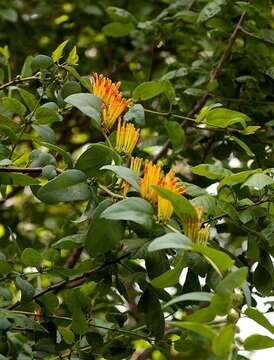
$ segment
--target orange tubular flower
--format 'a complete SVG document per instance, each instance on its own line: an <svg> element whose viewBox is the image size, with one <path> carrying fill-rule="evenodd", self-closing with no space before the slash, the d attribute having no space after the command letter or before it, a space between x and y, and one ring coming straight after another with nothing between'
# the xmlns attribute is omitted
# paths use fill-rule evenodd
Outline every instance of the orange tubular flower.
<svg viewBox="0 0 274 360"><path fill-rule="evenodd" d="M158 196L156 191L151 187L154 185L159 185L161 174L161 166L157 164L158 165L153 165L152 161L147 161L144 168L144 173L143 177L140 182L140 193L142 198L146 199L151 202L151 203L156 204Z"/></svg>
<svg viewBox="0 0 274 360"><path fill-rule="evenodd" d="M120 82L116 83L112 83L112 81L101 74L94 73L91 78L92 84L93 94L98 97L102 98L103 103L102 108L102 113L103 119L102 124L105 131L108 132L123 112L129 105L129 100L124 99L120 91Z"/></svg>
<svg viewBox="0 0 274 360"><path fill-rule="evenodd" d="M142 159L141 159L137 157L132 157L131 160L130 167L137 176L139 176L142 163ZM126 197L129 189L130 185L127 181L123 181L122 185L123 191L123 196Z"/></svg>
<svg viewBox="0 0 274 360"><path fill-rule="evenodd" d="M116 148L119 152L123 152L126 154L130 155L134 149L139 139L139 136L140 130L135 129L134 125L130 123L126 123L124 122L121 126L121 120L119 119L116 138Z"/></svg>
<svg viewBox="0 0 274 360"><path fill-rule="evenodd" d="M184 194L185 192L185 188L184 186L180 186L178 187L177 183L178 179L172 170L170 170L168 174L165 175L160 181L159 186L164 188L177 194ZM162 198L159 194L158 197L158 220L163 222L167 222L170 218L172 215L173 211L173 207L169 200Z"/></svg>
<svg viewBox="0 0 274 360"><path fill-rule="evenodd" d="M194 219L190 216L185 215L182 220L183 220L183 227L185 235L193 241L193 242L201 244L205 244L208 242L209 236L209 226L203 227L202 226L204 220L203 213L203 208L201 207L195 207L197 215L197 219Z"/></svg>

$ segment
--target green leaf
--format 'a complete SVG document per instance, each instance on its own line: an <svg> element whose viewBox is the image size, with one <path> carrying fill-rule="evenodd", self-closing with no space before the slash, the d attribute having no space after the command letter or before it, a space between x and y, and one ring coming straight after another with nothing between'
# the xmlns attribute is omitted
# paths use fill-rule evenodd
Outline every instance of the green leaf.
<svg viewBox="0 0 274 360"><path fill-rule="evenodd" d="M68 57L66 61L68 63L66 64L72 65L76 65L78 60L77 49L75 45L70 52Z"/></svg>
<svg viewBox="0 0 274 360"><path fill-rule="evenodd" d="M65 102L73 106L74 106L86 115L95 120L96 124L100 127L101 121L100 115L102 108L102 101L100 98L88 93L78 93L69 96L65 98Z"/></svg>
<svg viewBox="0 0 274 360"><path fill-rule="evenodd" d="M185 329L196 333L209 339L209 340L213 340L214 339L216 335L212 328L208 325L203 324L199 323L191 322L183 321L185 322L178 322L172 321L168 323L177 328Z"/></svg>
<svg viewBox="0 0 274 360"><path fill-rule="evenodd" d="M246 279L248 272L248 268L244 267L242 267L233 272L228 274L218 285L216 289L217 293L223 296L228 296L232 293L235 288L239 288L242 286Z"/></svg>
<svg viewBox="0 0 274 360"><path fill-rule="evenodd" d="M203 96L205 93L205 91L201 89L195 88L188 88L184 90L184 94L189 95L187 96L199 97Z"/></svg>
<svg viewBox="0 0 274 360"><path fill-rule="evenodd" d="M0 310L0 318L6 318L12 320L13 323L17 326L21 328L29 330L34 331L44 332L47 333L47 330L36 321L30 318L23 314L18 314L11 310L1 309Z"/></svg>
<svg viewBox="0 0 274 360"><path fill-rule="evenodd" d="M171 232L159 237L154 239L150 244L148 247L148 251L152 252L155 251L172 248L177 249L191 250L192 248L192 243L190 239L185 236L186 235Z"/></svg>
<svg viewBox="0 0 274 360"><path fill-rule="evenodd" d="M135 17L129 12L126 10L125 9L112 6L108 6L106 10L108 14L113 21L116 21L122 23L127 23L131 22L135 23L136 21Z"/></svg>
<svg viewBox="0 0 274 360"><path fill-rule="evenodd" d="M33 72L32 71L31 65L33 60L33 56L29 55L30 56L27 56L22 67L21 74L22 77L28 77L32 76ZM19 88L18 89L19 91Z"/></svg>
<svg viewBox="0 0 274 360"><path fill-rule="evenodd" d="M226 176L232 175L232 172L228 169L224 168L220 165L202 164L192 167L192 173L196 174L197 175L206 177L213 180L219 180Z"/></svg>
<svg viewBox="0 0 274 360"><path fill-rule="evenodd" d="M29 158L30 162L31 160L30 166L33 167L43 167L49 165L57 166L56 165L56 159L49 153L44 151L38 150L33 150L30 155Z"/></svg>
<svg viewBox="0 0 274 360"><path fill-rule="evenodd" d="M123 37L127 36L128 35L133 31L135 30L135 26L130 22L128 23L112 22L106 25L102 28L102 32L107 36L116 38Z"/></svg>
<svg viewBox="0 0 274 360"><path fill-rule="evenodd" d="M46 104L41 106L36 110L35 115L35 117L36 123L41 124L51 124L57 121L63 120L59 113L55 110L46 106L48 104Z"/></svg>
<svg viewBox="0 0 274 360"><path fill-rule="evenodd" d="M256 174L251 174L247 179L242 185L242 187L246 186L250 188L253 188L257 190L261 190L265 187L269 185L273 185L274 184L274 180L269 176L263 173L254 173Z"/></svg>
<svg viewBox="0 0 274 360"><path fill-rule="evenodd" d="M8 126L0 124L0 133L2 133L6 135L10 140L11 142L16 143L17 139L16 133L13 130L13 129Z"/></svg>
<svg viewBox="0 0 274 360"><path fill-rule="evenodd" d="M223 108L215 108L206 113L206 125L209 127L226 128L236 123L240 123L244 129L246 126L246 122L251 120L250 119L247 115L246 115L242 113L235 111Z"/></svg>
<svg viewBox="0 0 274 360"><path fill-rule="evenodd" d="M0 183L3 184L16 186L20 186L37 185L40 183L38 179L33 178L30 176L25 174L17 173L5 173L0 171Z"/></svg>
<svg viewBox="0 0 274 360"><path fill-rule="evenodd" d="M197 218L197 214L195 209L191 203L184 196L180 195L179 195L164 188L159 187L157 186L153 186L153 187L161 197L170 201L174 208L175 213L176 213L181 219L183 215L188 215L192 217L195 219Z"/></svg>
<svg viewBox="0 0 274 360"><path fill-rule="evenodd" d="M246 143L239 139L238 137L230 135L229 139L237 143L238 147L239 146L245 151L247 155L252 157L255 156L254 154Z"/></svg>
<svg viewBox="0 0 274 360"><path fill-rule="evenodd" d="M55 178L39 189L36 195L38 199L48 204L54 204L60 202L70 202L90 199L92 195L88 185L86 182L86 177L84 173L75 169L71 169L73 170L68 170L59 175Z"/></svg>
<svg viewBox="0 0 274 360"><path fill-rule="evenodd" d="M176 102L176 93L173 85L172 84L169 80L162 80L162 84L164 88L164 92L166 96L167 97L170 104L175 104Z"/></svg>
<svg viewBox="0 0 274 360"><path fill-rule="evenodd" d="M185 139L185 134L183 129L180 125L180 124L175 121L165 121L165 126L167 130L169 138L171 142L172 146L175 151L183 148Z"/></svg>
<svg viewBox="0 0 274 360"><path fill-rule="evenodd" d="M252 308L250 307L246 309L245 314L246 315L251 319L258 323L258 324L262 326L273 334L274 334L274 327L266 317L260 311L255 308Z"/></svg>
<svg viewBox="0 0 274 360"><path fill-rule="evenodd" d="M165 308L171 305L175 304L179 302L188 301L193 301L210 302L213 296L213 293L205 292L190 292L192 293L188 293L181 295L180 295L174 298L165 304L164 307Z"/></svg>
<svg viewBox="0 0 274 360"><path fill-rule="evenodd" d="M68 166L71 167L73 166L73 162L71 156L71 155L62 148L61 147L51 143L45 142L41 142L41 145L44 146L53 151L55 151L62 156L63 159Z"/></svg>
<svg viewBox="0 0 274 360"><path fill-rule="evenodd" d="M226 2L226 0L213 0L206 4L202 10L201 11L198 18L198 22L203 22L207 21L217 15L222 9L222 4L223 6Z"/></svg>
<svg viewBox="0 0 274 360"><path fill-rule="evenodd" d="M164 288L174 286L178 284L180 276L182 271L185 266L185 262L183 258L181 258L178 262L173 269L171 269L157 277L153 278L152 282L151 280L151 284L153 287L160 288Z"/></svg>
<svg viewBox="0 0 274 360"><path fill-rule="evenodd" d="M236 329L234 324L229 324L224 327L221 330L217 337L214 338L212 346L214 353L219 356L223 358L229 353L230 353L234 340L235 333Z"/></svg>
<svg viewBox="0 0 274 360"><path fill-rule="evenodd" d="M30 301L35 293L35 291L32 285L27 281L18 276L17 276L15 280L16 287L21 290L21 299L22 303L26 303L26 302Z"/></svg>
<svg viewBox="0 0 274 360"><path fill-rule="evenodd" d="M252 335L245 339L244 344L244 348L249 351L265 349L274 347L274 339L271 338L267 336L259 335L255 334L257 335Z"/></svg>
<svg viewBox="0 0 274 360"><path fill-rule="evenodd" d="M42 257L40 253L36 250L32 248L25 248L21 256L21 260L24 265L29 266L38 267L40 264L42 260Z"/></svg>
<svg viewBox="0 0 274 360"><path fill-rule="evenodd" d="M27 106L30 111L33 111L36 105L38 100L36 98L33 94L26 90L21 88L18 88L18 91L24 102Z"/></svg>
<svg viewBox="0 0 274 360"><path fill-rule="evenodd" d="M56 167L52 165L47 165L45 166L44 166L42 170L42 174L41 175L49 180L50 180L57 176L57 174Z"/></svg>
<svg viewBox="0 0 274 360"><path fill-rule="evenodd" d="M205 256L208 261L209 258L211 265L213 262L213 266L215 264L220 271L221 272L225 272L230 269L234 263L234 261L225 253L219 250L206 246L198 244L193 244L193 251L199 252Z"/></svg>
<svg viewBox="0 0 274 360"><path fill-rule="evenodd" d="M102 166L110 164L114 161L118 165L121 161L120 156L113 149L103 144L97 143L91 145L77 160L75 166L78 169L84 172L88 176L99 176L103 174L101 170Z"/></svg>
<svg viewBox="0 0 274 360"><path fill-rule="evenodd" d="M65 302L69 309L72 314L72 330L77 334L82 335L86 333L88 329L88 324L82 309L81 302L81 294L79 289L73 289L73 290L68 293L70 294L66 294L65 298Z"/></svg>
<svg viewBox="0 0 274 360"><path fill-rule="evenodd" d="M256 289L264 295L269 295L270 293L273 289L274 271L273 262L269 254L261 250L260 253L260 260L253 274L253 279Z"/></svg>
<svg viewBox="0 0 274 360"><path fill-rule="evenodd" d="M162 83L163 82L154 81L150 81L148 82L144 82L136 87L134 91L133 92L133 97L136 101L139 100L143 101L146 100L150 99L164 92L165 89Z"/></svg>
<svg viewBox="0 0 274 360"><path fill-rule="evenodd" d="M0 260L0 270L1 274L7 274L11 272L12 272L12 268L10 264L6 261L2 260Z"/></svg>
<svg viewBox="0 0 274 360"><path fill-rule="evenodd" d="M244 183L249 176L254 173L258 172L258 170L248 170L240 172L239 173L227 176L225 176L223 180L222 179L218 187L218 191L220 191L221 188L227 185L230 186L232 186L238 184Z"/></svg>
<svg viewBox="0 0 274 360"><path fill-rule="evenodd" d="M64 99L74 94L81 93L81 86L78 82L74 81L66 81L61 90L61 95L63 99Z"/></svg>
<svg viewBox="0 0 274 360"><path fill-rule="evenodd" d="M8 117L2 114L0 114L0 125L3 125L8 127L16 131L21 127L14 121Z"/></svg>
<svg viewBox="0 0 274 360"><path fill-rule="evenodd" d="M151 228L153 221L153 209L150 203L140 198L135 197L131 197L114 204L108 208L101 214L101 218L113 220L125 220L132 221L144 226L146 228Z"/></svg>
<svg viewBox="0 0 274 360"><path fill-rule="evenodd" d="M54 132L49 126L45 125L41 125L31 124L32 127L42 139L48 143L55 143L55 134Z"/></svg>
<svg viewBox="0 0 274 360"><path fill-rule="evenodd" d="M33 58L31 66L34 72L37 72L35 71L46 69L53 65L53 63L52 59L48 56L39 54Z"/></svg>
<svg viewBox="0 0 274 360"><path fill-rule="evenodd" d="M86 234L80 233L79 234L69 235L58 240L52 244L53 247L59 249L66 249L70 250L71 249L83 247L86 239Z"/></svg>
<svg viewBox="0 0 274 360"><path fill-rule="evenodd" d="M105 165L99 170L109 170L113 172L119 177L126 181L137 191L139 191L139 181L138 177L134 171L129 168L123 166L109 165Z"/></svg>
<svg viewBox="0 0 274 360"><path fill-rule="evenodd" d="M23 115L25 114L27 109L26 108L20 101L14 98L10 97L4 97L1 99L4 107L9 111L14 114L17 114L21 116L25 116Z"/></svg>
<svg viewBox="0 0 274 360"><path fill-rule="evenodd" d="M206 214L214 216L216 213L217 201L216 197L215 197L211 195L201 195L191 200L191 204L195 206L202 207L204 211Z"/></svg>
<svg viewBox="0 0 274 360"><path fill-rule="evenodd" d="M91 91L91 87L90 82L88 82L80 76L80 75L74 67L69 65L63 65L63 68L72 76L79 81L81 85L87 89L89 91Z"/></svg>
<svg viewBox="0 0 274 360"><path fill-rule="evenodd" d="M68 40L66 40L60 44L53 52L51 56L53 62L58 62L62 56L63 52L64 49L68 42Z"/></svg>
<svg viewBox="0 0 274 360"><path fill-rule="evenodd" d="M274 223L273 221L269 223L261 232L263 236L271 247L273 247L274 245L274 239L273 235L274 231ZM255 247L254 251L256 251L257 255L259 252L258 245L257 247L255 242ZM259 256L257 256L256 258L256 262L259 258ZM251 218L252 220L252 217Z"/></svg>
<svg viewBox="0 0 274 360"><path fill-rule="evenodd" d="M155 336L158 339L162 338L164 333L165 323L164 317L159 300L152 289L148 288L142 295L140 299L138 304L138 308L139 312L143 313L144 315L146 325L149 331L151 336Z"/></svg>
<svg viewBox="0 0 274 360"><path fill-rule="evenodd" d="M245 129L241 130L241 133L245 135L247 135L254 134L257 130L261 128L261 126L247 126Z"/></svg>
<svg viewBox="0 0 274 360"><path fill-rule="evenodd" d="M223 213L228 215L233 221L237 223L239 220L239 215L237 211L234 206L230 203L225 201L219 200L218 199L217 206L219 210L220 208Z"/></svg>
<svg viewBox="0 0 274 360"><path fill-rule="evenodd" d="M132 121L138 125L141 126L145 124L145 114L143 106L140 104L136 104L130 108L124 116L123 119L126 121Z"/></svg>
<svg viewBox="0 0 274 360"><path fill-rule="evenodd" d="M1 332L3 329L4 331L12 327L13 324L8 319L4 318L0 318L0 328Z"/></svg>
<svg viewBox="0 0 274 360"><path fill-rule="evenodd" d="M91 222L86 239L85 247L90 255L94 256L105 253L113 249L122 238L124 230L122 225L120 221L116 221L102 218L100 216L104 210L108 208L112 205L112 201L109 199L102 201L96 209Z"/></svg>
<svg viewBox="0 0 274 360"><path fill-rule="evenodd" d="M58 330L66 343L69 344L73 344L75 340L75 336L73 332L71 331L69 327L66 327L58 326Z"/></svg>

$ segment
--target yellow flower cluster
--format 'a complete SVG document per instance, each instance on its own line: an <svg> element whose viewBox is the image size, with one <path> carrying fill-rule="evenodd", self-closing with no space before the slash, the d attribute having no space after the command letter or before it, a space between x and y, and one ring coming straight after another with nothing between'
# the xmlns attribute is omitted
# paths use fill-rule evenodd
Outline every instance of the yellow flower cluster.
<svg viewBox="0 0 274 360"><path fill-rule="evenodd" d="M129 105L131 101L122 97L122 93L120 91L120 82L116 83L112 83L110 79L105 77L101 74L94 73L91 78L93 94L102 99L102 124L104 132L108 133L118 120L118 124L116 138L116 149L120 152L131 156L131 154L138 142L140 134L140 130L135 128L133 124L129 123L125 123L121 124L121 116L124 111Z"/></svg>
<svg viewBox="0 0 274 360"><path fill-rule="evenodd" d="M175 175L175 174L171 169L160 181L159 186L177 194L184 194L185 190L184 186L179 186L177 185L178 179ZM159 220L164 222L168 220L172 215L173 211L173 207L169 200L165 199L158 195L158 218Z"/></svg>
<svg viewBox="0 0 274 360"><path fill-rule="evenodd" d="M168 171L170 172L164 176L162 176L161 171L161 166L158 164L154 165L151 161L147 161L145 165L143 177L140 182L140 191L141 197L148 200L153 204L157 205L157 216L159 221L163 222L167 222L170 218L173 212L173 207L169 200L163 198L157 193L153 187L153 185L161 187L173 192L177 194L182 194L185 192L185 188L182 186L178 186L178 179L172 170Z"/></svg>
<svg viewBox="0 0 274 360"><path fill-rule="evenodd" d="M130 155L136 146L139 139L139 135L140 131L139 129L135 129L134 125L130 123L126 123L124 122L121 126L121 121L119 118L116 137L116 149L120 152Z"/></svg>
<svg viewBox="0 0 274 360"><path fill-rule="evenodd" d="M109 131L121 115L125 109L129 106L130 101L122 97L122 93L120 91L120 82L116 83L112 83L110 79L105 77L101 74L94 73L91 77L92 86L93 94L96 96L101 98L103 103L102 108L102 115L103 119L102 123L105 133Z"/></svg>
<svg viewBox="0 0 274 360"><path fill-rule="evenodd" d="M195 207L195 208L197 215L196 219L190 216L186 215L182 218L184 232L187 237L191 239L194 243L205 244L208 242L209 236L209 227L207 226L203 227L204 216L203 215L203 208L199 207Z"/></svg>

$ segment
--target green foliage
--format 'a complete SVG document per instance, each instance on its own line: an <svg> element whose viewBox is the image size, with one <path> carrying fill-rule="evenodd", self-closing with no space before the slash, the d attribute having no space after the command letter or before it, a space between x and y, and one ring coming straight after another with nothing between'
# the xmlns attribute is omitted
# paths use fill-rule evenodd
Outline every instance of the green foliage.
<svg viewBox="0 0 274 360"><path fill-rule="evenodd" d="M273 303L268 297L273 295L274 273L273 261L274 251L274 180L273 115L274 57L273 6L269 0L239 1L216 0L102 1L7 1L0 0L0 171L0 359L129 359L134 358L223 360L242 359L241 350L252 351L274 347L274 327L267 314L273 310ZM249 336L238 332L238 319L247 318L258 325L257 333ZM101 89L92 78L94 73L100 74ZM256 305L259 300L265 303L264 312ZM151 166L151 159L159 168Z"/></svg>

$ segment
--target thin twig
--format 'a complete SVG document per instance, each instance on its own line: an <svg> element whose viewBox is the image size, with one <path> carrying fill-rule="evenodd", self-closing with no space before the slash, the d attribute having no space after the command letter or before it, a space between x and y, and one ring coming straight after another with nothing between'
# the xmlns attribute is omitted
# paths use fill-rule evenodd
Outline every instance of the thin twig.
<svg viewBox="0 0 274 360"><path fill-rule="evenodd" d="M57 292L64 288L71 288L76 287L80 285L86 281L90 276L103 270L108 267L118 263L125 258L129 257L130 253L127 253L114 260L107 262L106 262L99 266L71 279L65 280L63 280L52 285L48 287L33 295L31 299L28 301L32 301L42 296L47 293L52 292ZM21 304L21 301L17 301L17 302L11 305L8 309L12 310L14 309Z"/></svg>
<svg viewBox="0 0 274 360"><path fill-rule="evenodd" d="M11 86L19 84L24 82L28 82L38 80L40 80L39 76L41 75L39 73L33 76L23 78L19 76L16 78L0 86L0 91L5 89Z"/></svg>
<svg viewBox="0 0 274 360"><path fill-rule="evenodd" d="M241 29L244 19L246 15L246 12L243 12L231 35L228 40L223 53L215 69L211 73L210 80L216 80L222 72L225 64L230 55L233 46L237 37L237 36ZM201 97L191 111L186 116L191 118L201 110L206 103L209 97L209 93L207 92ZM171 142L169 139L164 145L158 154L155 155L152 162L156 162L167 153L168 149L170 148ZM184 129L187 125L187 124L185 119L181 124Z"/></svg>
<svg viewBox="0 0 274 360"><path fill-rule="evenodd" d="M261 37L254 33L252 33L246 30L242 27L240 27L241 32L245 35L252 38L257 40L260 41L264 42L270 45L273 45L273 42L270 41L262 37Z"/></svg>
<svg viewBox="0 0 274 360"><path fill-rule="evenodd" d="M25 173L29 173L40 174L42 172L43 168L41 167L26 168L16 167L0 167L0 172L6 172Z"/></svg>
<svg viewBox="0 0 274 360"><path fill-rule="evenodd" d="M122 195L114 193L105 186L101 184L98 184L98 187L105 192L115 198L124 199L124 197Z"/></svg>

